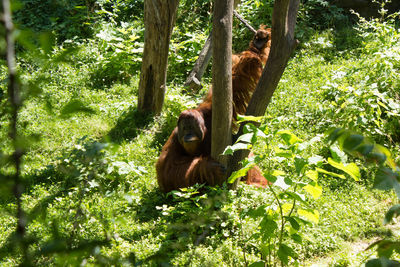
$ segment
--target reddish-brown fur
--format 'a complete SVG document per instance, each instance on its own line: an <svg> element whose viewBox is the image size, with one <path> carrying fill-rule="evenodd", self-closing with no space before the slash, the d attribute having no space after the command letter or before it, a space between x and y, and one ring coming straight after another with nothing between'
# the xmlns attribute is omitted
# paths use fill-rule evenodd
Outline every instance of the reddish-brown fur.
<svg viewBox="0 0 400 267"><path fill-rule="evenodd" d="M198 108L194 110L185 111L181 114L180 119L185 116L190 115L197 118L199 123L204 121L204 125L198 127L204 129L204 138L201 144L196 151L187 151L180 142L178 136L178 125L174 130L162 150L159 158L156 164L157 178L160 189L164 192L168 192L179 188L191 186L197 183L205 183L209 185L221 184L224 180L225 176L224 167L218 162L211 158L211 129L212 107L212 91L210 90L204 102L200 104ZM257 32L250 44L249 49L241 53L238 57L238 62L233 65L232 70L233 104L233 117L235 120L238 114L244 114L252 94L262 73L262 69L268 57L270 46L270 29L266 29L263 25ZM265 187L269 182L263 177L258 166L256 166L247 173L246 183L260 187ZM262 37L265 41L260 47L259 40Z"/></svg>
<svg viewBox="0 0 400 267"><path fill-rule="evenodd" d="M187 110L181 113L179 120L187 118L193 118L197 124L205 124L197 127L203 131L203 139L200 146L197 146L196 151L187 151L181 143L178 137L179 125L175 128L162 150L159 158L156 164L156 168L159 187L163 192L167 192L181 188L191 186L197 183L204 183L210 185L222 184L225 178L225 168L219 163L211 158L211 130L212 110L210 101L204 101L197 109ZM269 183L263 176L258 166L254 166L247 174L245 183L259 187L265 187ZM202 115L202 119L197 117Z"/></svg>
<svg viewBox="0 0 400 267"><path fill-rule="evenodd" d="M181 144L178 139L178 127L175 128L166 143L163 147L159 158L156 164L157 177L159 186L163 192L167 192L181 188L191 186L197 183L205 183L209 185L213 185L222 184L225 178L225 169L221 164L210 157L211 143L211 103L207 102L204 102L196 109L195 116L201 115L204 120L204 138L201 146L200 151L196 152L196 156L191 155L194 153L188 153ZM190 112L190 110L185 112Z"/></svg>
<svg viewBox="0 0 400 267"><path fill-rule="evenodd" d="M265 64L269 55L271 44L271 29L261 25L261 26L250 43L249 48L238 55L232 55L232 67L233 113L233 119L236 120L238 114L244 115L249 102L262 73L263 67ZM212 91L210 90L207 96L207 101L211 101Z"/></svg>

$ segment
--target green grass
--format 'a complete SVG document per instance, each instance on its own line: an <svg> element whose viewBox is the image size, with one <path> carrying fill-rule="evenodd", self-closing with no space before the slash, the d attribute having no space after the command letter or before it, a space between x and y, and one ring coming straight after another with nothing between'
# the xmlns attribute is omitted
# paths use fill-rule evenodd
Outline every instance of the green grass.
<svg viewBox="0 0 400 267"><path fill-rule="evenodd" d="M118 265L133 263L154 266L162 264L200 266L244 266L244 252L248 264L259 260L259 242L252 236L257 230L259 222L241 213L271 202L271 195L266 190L240 185L238 191L229 191L224 188L203 190L205 194L196 194L196 188L176 194L166 196L158 190L154 165L162 146L175 126L177 117L182 110L196 106L201 100L202 94L192 96L185 94L180 85L169 84L162 114L156 118L145 117L136 110L139 73L133 66L130 72L125 68L121 75L114 73L115 67L99 73L98 65L105 66L99 55L116 58L95 47L93 39L76 45L80 48L63 62L55 62L45 67L27 58L25 64L31 69L23 76L26 81L37 81L42 91L39 97L27 99L20 113L20 131L25 135L39 134L41 139L31 142L24 160L23 174L27 184L22 206L30 215L28 222L28 234L35 241L28 247L37 265L44 266L90 264L97 265L114 263ZM306 141L325 132L330 127L350 127L390 147L397 162L399 158L398 106L390 104L399 100L400 34L389 25L374 24L374 27L387 27L390 31L390 38L384 39L369 29L362 30L360 38L352 29L342 32L327 31L315 33L309 40L302 43L289 63L266 115L277 120L270 124L271 130L287 129ZM311 258L329 255L345 261L347 256L338 253L347 244L361 240L371 240L379 236L391 236L391 229L382 225L384 212L394 203L395 195L371 190L373 168L368 167L363 170L362 182L324 177L320 177L324 190L322 198L308 203L320 212L320 223L300 229L305 238L302 246L295 246L300 264L307 266ZM15 202L10 192L0 197L0 242L1 266L18 265L21 256L7 245L15 228ZM62 107L72 99L77 99L93 110L94 114L74 114L66 119L62 117ZM330 156L326 141L322 138L311 146L306 156L317 154L326 157ZM111 72L114 80L99 87L99 82ZM6 140L7 132L4 126L0 131L1 140ZM10 151L8 142L0 144L1 151ZM264 143L254 148L257 153L265 152ZM55 60L62 52L61 47L50 56ZM375 87L384 95L370 94ZM39 247L44 255L36 256ZM60 244L50 243L56 239Z"/></svg>

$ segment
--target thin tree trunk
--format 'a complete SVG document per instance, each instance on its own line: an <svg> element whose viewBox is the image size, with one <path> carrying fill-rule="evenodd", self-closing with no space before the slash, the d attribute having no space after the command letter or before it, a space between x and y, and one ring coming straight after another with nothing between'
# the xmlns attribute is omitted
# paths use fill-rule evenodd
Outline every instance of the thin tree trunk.
<svg viewBox="0 0 400 267"><path fill-rule="evenodd" d="M139 86L139 90L138 109L142 111L151 112L156 114L160 113L163 105L166 87L168 57L169 45L172 32L176 17L179 0L144 0L145 41L144 48Z"/></svg>
<svg viewBox="0 0 400 267"><path fill-rule="evenodd" d="M21 168L23 151L18 141L18 115L21 105L21 98L20 89L17 78L17 72L15 55L14 26L12 19L10 1L8 0L2 0L3 12L3 19L5 28L6 50L6 55L8 70L8 94L10 106L10 116L11 114L9 136L12 141L13 149L14 150L12 156L15 172L13 176L13 182L14 186L13 191L16 201L16 212L17 224L16 231L17 241L21 247L23 256L23 261L27 260L27 246L25 242L26 224L26 215L22 206L22 196L24 189L24 185L21 179Z"/></svg>
<svg viewBox="0 0 400 267"><path fill-rule="evenodd" d="M246 115L260 116L264 115L274 92L285 69L288 61L297 44L297 42L294 37L294 32L299 4L299 0L276 0L273 8L272 25L271 48L270 53L261 77L253 95L247 108ZM230 163L233 170L238 170L240 166L239 162L248 156L249 150L240 150L235 152ZM239 178L231 187L236 189ZM238 136L242 133L243 125L242 125L239 131Z"/></svg>
<svg viewBox="0 0 400 267"><path fill-rule="evenodd" d="M231 60L232 52L232 26L233 0L215 0L214 4L213 23L213 52L212 79L213 92L212 99L212 135L211 156L226 166L228 163L228 158L221 155L227 145L231 145L232 97L232 64Z"/></svg>

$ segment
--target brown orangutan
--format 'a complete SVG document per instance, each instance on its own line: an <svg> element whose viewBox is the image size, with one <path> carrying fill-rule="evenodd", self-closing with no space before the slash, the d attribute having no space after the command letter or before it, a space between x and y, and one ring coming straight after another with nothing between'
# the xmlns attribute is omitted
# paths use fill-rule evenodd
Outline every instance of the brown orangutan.
<svg viewBox="0 0 400 267"><path fill-rule="evenodd" d="M183 111L179 117L177 126L172 133L162 150L159 158L156 164L156 168L159 187L163 192L167 192L181 188L191 186L197 183L204 183L208 185L213 185L222 184L225 179L225 167L221 164L211 158L211 125L212 115L211 102L205 101L196 109ZM260 187L265 187L269 182L263 177L257 165L247 172L246 183Z"/></svg>
<svg viewBox="0 0 400 267"><path fill-rule="evenodd" d="M178 120L178 124L163 147L159 158L156 164L157 178L160 189L164 192L168 192L175 189L191 186L197 183L205 183L209 185L222 184L224 180L226 171L223 165L211 158L211 129L212 107L212 90L210 90L204 102L200 104L198 108L182 112ZM233 119L236 119L237 114L244 114L253 92L258 81L261 76L262 68L265 63L269 53L270 45L270 29L265 29L265 26L261 26L250 43L249 49L239 54L237 63L233 65L232 70L233 106ZM261 187L268 185L268 181L262 175L257 165L256 166L247 173L246 183Z"/></svg>
<svg viewBox="0 0 400 267"><path fill-rule="evenodd" d="M189 110L182 112L178 120L178 125L173 131L165 145L163 147L159 158L156 164L157 178L160 189L165 192L191 186L197 183L204 183L213 186L213 185L222 184L225 179L226 170L224 166L210 157L211 151L211 103L204 102L197 109Z"/></svg>
<svg viewBox="0 0 400 267"><path fill-rule="evenodd" d="M271 43L271 28L266 29L263 24L256 33L247 50L240 53L239 60L232 68L233 105L233 119L235 120L238 114L244 114L247 108L249 102L262 73L263 67L265 64L269 54Z"/></svg>

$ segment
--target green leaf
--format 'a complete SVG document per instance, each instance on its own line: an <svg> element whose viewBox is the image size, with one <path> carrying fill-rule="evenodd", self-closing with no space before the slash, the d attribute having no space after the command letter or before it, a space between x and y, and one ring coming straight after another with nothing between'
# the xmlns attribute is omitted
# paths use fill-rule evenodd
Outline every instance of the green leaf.
<svg viewBox="0 0 400 267"><path fill-rule="evenodd" d="M347 161L347 157L345 153L336 145L331 145L329 148L332 156L335 161L340 162L345 162Z"/></svg>
<svg viewBox="0 0 400 267"><path fill-rule="evenodd" d="M373 144L363 144L359 146L356 149L357 152L363 154L361 155L366 156L373 150L374 146Z"/></svg>
<svg viewBox="0 0 400 267"><path fill-rule="evenodd" d="M238 115L237 118L239 122L250 121L256 122L260 122L262 120L263 116L257 116L259 117L253 116Z"/></svg>
<svg viewBox="0 0 400 267"><path fill-rule="evenodd" d="M297 231L301 230L300 229L300 226L296 219L292 217L285 217L290 224L292 228L296 230Z"/></svg>
<svg viewBox="0 0 400 267"><path fill-rule="evenodd" d="M316 168L316 171L320 172L318 173L323 173L331 176L336 177L343 179L345 179L347 178L343 175L331 172L325 170L320 168Z"/></svg>
<svg viewBox="0 0 400 267"><path fill-rule="evenodd" d="M41 47L45 53L45 54L49 54L53 48L53 47L55 43L55 35L50 32L44 32L39 35L39 40Z"/></svg>
<svg viewBox="0 0 400 267"><path fill-rule="evenodd" d="M279 245L279 248L277 254L279 258L283 263L287 265L289 261L288 257L291 256L289 257L295 258L296 256L296 255L293 249L288 246L287 245L282 243L282 244Z"/></svg>
<svg viewBox="0 0 400 267"><path fill-rule="evenodd" d="M299 215L303 217L312 222L317 224L319 221L319 212L316 210L306 210L300 209L297 211Z"/></svg>
<svg viewBox="0 0 400 267"><path fill-rule="evenodd" d="M291 235L292 240L297 243L300 244L302 243L302 237L298 234L295 233Z"/></svg>
<svg viewBox="0 0 400 267"><path fill-rule="evenodd" d="M311 164L317 165L318 163L322 162L324 158L318 155L313 156L308 158L308 163Z"/></svg>
<svg viewBox="0 0 400 267"><path fill-rule="evenodd" d="M299 157L295 157L294 163L296 171L296 172L298 175L302 172L304 168L307 164L307 160L303 159L305 158Z"/></svg>
<svg viewBox="0 0 400 267"><path fill-rule="evenodd" d="M345 172L352 177L355 181L359 181L360 177L361 177L359 168L358 167L355 163L350 163L346 165L345 165L342 163L334 161L332 158L328 158L328 163L332 166Z"/></svg>
<svg viewBox="0 0 400 267"><path fill-rule="evenodd" d="M365 267L390 267L388 266L398 267L400 266L400 262L392 260L390 260L386 258L380 258L378 259L372 259L367 261L365 265Z"/></svg>
<svg viewBox="0 0 400 267"><path fill-rule="evenodd" d="M364 138L362 135L354 134L352 134L345 138L342 145L344 150L346 150L350 152L353 152L356 148L358 146L363 142Z"/></svg>
<svg viewBox="0 0 400 267"><path fill-rule="evenodd" d="M64 117L69 117L76 113L80 113L79 112L92 114L96 112L95 111L79 100L72 100L64 106L61 110L61 116Z"/></svg>
<svg viewBox="0 0 400 267"><path fill-rule="evenodd" d="M314 170L309 170L305 172L305 175L312 180L316 182L318 181L318 171Z"/></svg>
<svg viewBox="0 0 400 267"><path fill-rule="evenodd" d="M255 262L249 265L249 267L265 267L265 262L263 261L258 261L256 262Z"/></svg>
<svg viewBox="0 0 400 267"><path fill-rule="evenodd" d="M278 228L278 226L276 222L272 219L271 220L271 216L266 215L261 221L260 224L261 232L263 236L263 240L267 240L274 235L275 232Z"/></svg>
<svg viewBox="0 0 400 267"><path fill-rule="evenodd" d="M384 154L386 158L386 163L393 169L397 168L396 167L396 164L392 158L391 156L391 152L385 147L381 145L377 144L375 144L374 148L374 152L376 152Z"/></svg>
<svg viewBox="0 0 400 267"><path fill-rule="evenodd" d="M382 167L380 167L377 172L375 178L373 188L382 190L386 190L395 189L396 194L400 199L400 191L399 186L400 188L399 181L399 174L395 172L388 168Z"/></svg>
<svg viewBox="0 0 400 267"><path fill-rule="evenodd" d="M280 194L279 193L279 197L283 199L284 198L288 198L296 200L301 202L305 202L305 196L302 194L300 194L296 192L284 192Z"/></svg>
<svg viewBox="0 0 400 267"><path fill-rule="evenodd" d="M347 133L347 131L341 128L335 128L337 129L332 129L327 132L328 136L328 140L330 140L332 144L340 138Z"/></svg>
<svg viewBox="0 0 400 267"><path fill-rule="evenodd" d="M229 178L228 179L228 183L232 183L236 181L236 179L246 176L247 172L256 164L249 164L245 167L240 169L240 170L233 172Z"/></svg>
<svg viewBox="0 0 400 267"><path fill-rule="evenodd" d="M254 135L254 133L247 133L242 135L237 139L236 143L238 143L239 141L248 142L246 143L251 143L252 139Z"/></svg>
<svg viewBox="0 0 400 267"><path fill-rule="evenodd" d="M390 223L393 218L394 217L400 215L400 204L395 204L397 205L392 206L385 215L384 222L384 224Z"/></svg>
<svg viewBox="0 0 400 267"><path fill-rule="evenodd" d="M311 194L314 199L318 199L322 194L322 187L317 184L314 185L316 186L309 184L304 187L303 187L307 192Z"/></svg>
<svg viewBox="0 0 400 267"><path fill-rule="evenodd" d="M235 144L231 146L227 146L224 151L223 154L224 155L233 155L234 152L238 150L250 149L249 148L250 144L240 143L235 143Z"/></svg>
<svg viewBox="0 0 400 267"><path fill-rule="evenodd" d="M281 136L281 138L285 141L286 145L292 145L296 143L302 142L303 140L299 138L289 131L287 130L282 130L277 132L277 134Z"/></svg>

